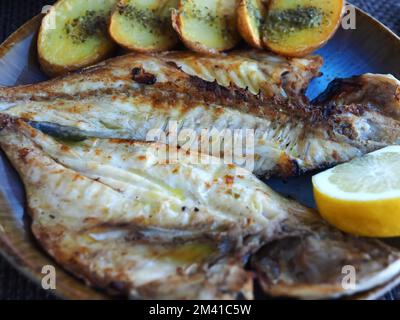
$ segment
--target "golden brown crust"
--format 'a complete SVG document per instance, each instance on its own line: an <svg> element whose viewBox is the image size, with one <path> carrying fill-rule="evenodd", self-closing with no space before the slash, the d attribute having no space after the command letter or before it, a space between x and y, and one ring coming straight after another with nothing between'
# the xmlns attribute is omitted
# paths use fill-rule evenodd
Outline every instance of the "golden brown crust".
<svg viewBox="0 0 400 320"><path fill-rule="evenodd" d="M61 65L55 64L47 60L41 50L39 49L38 54L39 63L43 72L47 75L52 78L61 76L66 75L69 73L74 72L83 68L99 63L103 61L112 55L112 52L116 49L114 48L110 49L112 50L106 51L90 60L80 63L69 65ZM38 49L40 47L38 44ZM39 35L40 38L40 32Z"/></svg>
<svg viewBox="0 0 400 320"><path fill-rule="evenodd" d="M128 41L119 35L116 31L116 15L118 12L120 5L124 5L126 2L126 0L120 0L116 7L115 7L111 16L110 23L108 29L110 37L120 46L124 49L128 51L133 51L141 53L153 53L165 51L173 49L177 45L178 41L178 37L170 40L172 41L162 47L159 43L158 45L152 48L146 48L142 46L138 46L133 43Z"/></svg>
<svg viewBox="0 0 400 320"><path fill-rule="evenodd" d="M49 77L53 78L69 74L69 73L74 72L88 66L99 63L110 56L112 54L109 52L105 52L104 55L100 55L93 59L88 62L70 65L58 65L48 61L39 51L38 57L40 66L42 71Z"/></svg>
<svg viewBox="0 0 400 320"><path fill-rule="evenodd" d="M52 18L52 14L57 10L62 10L57 6L62 4L63 0L59 0L43 18L39 31L37 41L37 45L38 59L42 70L50 77L54 77L61 76L88 66L98 63L111 56L111 54L115 51L116 47L114 43L110 39L108 44L97 50L89 57L81 61L77 61L76 63L66 64L58 63L51 61L48 57L49 53L47 48L44 48L44 43L46 43L45 35L44 34L50 24L48 20Z"/></svg>
<svg viewBox="0 0 400 320"><path fill-rule="evenodd" d="M257 37L257 36L253 31L251 25L249 13L247 7L247 1L249 0L241 0L239 4L237 12L238 18L238 30L243 39L250 45L255 48L260 49L264 49L264 48L261 37Z"/></svg>
<svg viewBox="0 0 400 320"><path fill-rule="evenodd" d="M181 40L187 48L193 51L200 53L212 55L218 54L218 53L229 50L235 47L240 40L238 36L236 41L232 41L231 43L220 49L210 48L203 44L199 42L188 39L185 35L183 30L185 29L183 15L180 13L183 11L184 1L181 0L177 10L173 10L171 14L172 23L173 27L178 34ZM190 0L193 1L198 1L196 0Z"/></svg>
<svg viewBox="0 0 400 320"><path fill-rule="evenodd" d="M211 54L211 55L220 53L219 52L219 51L207 47L198 42L189 41L183 34L183 22L180 14L177 10L173 10L171 14L172 24L173 27L179 36L181 40L187 48L193 51L205 54ZM179 10L180 8L177 9Z"/></svg>
<svg viewBox="0 0 400 320"><path fill-rule="evenodd" d="M334 28L328 33L326 35L325 39L313 45L309 45L301 49L295 50L291 48L287 48L271 41L265 36L264 36L262 40L264 47L279 55L294 58L299 58L304 57L310 54L323 46L334 36L340 25L344 6L344 0L333 0L337 2L335 5L342 9L338 12L338 16L330 17L332 23L334 21ZM268 11L271 11L271 9L275 4L282 0L270 0L268 7ZM321 29L317 27L316 32L321 33Z"/></svg>

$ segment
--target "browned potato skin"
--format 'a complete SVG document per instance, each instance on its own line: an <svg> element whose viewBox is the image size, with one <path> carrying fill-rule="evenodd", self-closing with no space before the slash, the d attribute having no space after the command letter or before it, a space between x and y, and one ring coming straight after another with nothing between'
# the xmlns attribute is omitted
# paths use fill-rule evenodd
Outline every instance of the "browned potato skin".
<svg viewBox="0 0 400 320"><path fill-rule="evenodd" d="M148 50L144 48L140 47L134 46L131 44L128 45L123 39L120 39L114 31L115 25L114 27L115 21L113 18L114 14L117 10L117 8L115 8L112 14L108 30L110 37L123 49L127 51L133 51L141 53L153 53L159 51L168 50L171 48L164 48L160 50Z"/></svg>
<svg viewBox="0 0 400 320"><path fill-rule="evenodd" d="M73 72L88 66L96 64L103 61L111 56L116 49L112 48L99 54L95 57L93 59L84 61L78 64L72 64L67 66L65 65L60 65L54 64L46 60L43 56L40 49L38 51L38 58L41 69L46 75L52 78L65 75L71 72ZM40 31L38 36L40 38Z"/></svg>
<svg viewBox="0 0 400 320"><path fill-rule="evenodd" d="M251 26L251 23L249 15L247 8L247 4L248 0L241 0L239 4L237 12L238 18L238 30L243 39L250 45L255 48L259 49L263 49L264 48L261 37L257 37L254 33Z"/></svg>
<svg viewBox="0 0 400 320"><path fill-rule="evenodd" d="M64 65L60 65L54 64L50 62L43 58L43 54L38 49L38 58L41 69L46 75L52 78L65 75L72 72L76 71L85 67L99 63L110 57L116 48L112 48L104 53L98 55L94 58L89 61L88 60L81 62L83 63L68 65L69 66Z"/></svg>
<svg viewBox="0 0 400 320"><path fill-rule="evenodd" d="M112 39L121 47L125 50L128 51L134 51L140 53L154 53L171 50L172 49L176 46L179 40L180 39L177 39L166 46L160 46L157 48L149 49L132 45L133 44L127 44L124 40L119 38L117 34L113 31L114 27L115 19L113 19L114 15L117 11L118 9L118 5L113 11L111 17L109 27L109 34ZM124 1L120 1L120 3L124 3Z"/></svg>
<svg viewBox="0 0 400 320"><path fill-rule="evenodd" d="M230 46L228 46L220 50L212 49L209 48L198 42L189 41L189 40L185 38L182 32L183 24L179 11L181 11L183 6L181 0L179 3L178 10L173 10L171 15L173 27L178 34L185 47L195 52L212 55L216 55L224 51L226 51L234 48L237 44L238 43L234 43Z"/></svg>
<svg viewBox="0 0 400 320"><path fill-rule="evenodd" d="M266 48L275 53L279 55L294 58L301 58L306 56L325 45L335 34L340 25L343 12L343 9L341 13L336 19L335 29L322 41L318 43L303 50L295 51L291 51L290 49L286 50L286 48L275 46L268 41L268 39L263 38L263 43ZM337 0L339 5L344 9L344 0ZM270 0L269 8L275 3L280 0Z"/></svg>
<svg viewBox="0 0 400 320"><path fill-rule="evenodd" d="M319 44L320 45L314 46L310 46L309 48L299 51L294 51L286 50L283 48L275 47L269 44L267 43L269 42L264 42L265 46L265 48L278 55L290 58L303 58L308 55L313 53L315 51L324 46L331 38L331 37L324 41Z"/></svg>
<svg viewBox="0 0 400 320"><path fill-rule="evenodd" d="M60 76L66 74L75 70L75 68L79 69L79 66L72 66L68 68L64 66L53 64L44 59L40 49L38 51L38 58L41 69L47 76L51 77L51 78ZM40 36L40 32L38 36L39 38ZM40 48L40 46L37 47Z"/></svg>
<svg viewBox="0 0 400 320"><path fill-rule="evenodd" d="M113 20L114 15L117 11L118 10L118 6L122 1L118 3L118 4L114 9L111 15L110 24L109 22L108 32L111 38L122 48L127 51L138 51L136 52L145 53L149 51L144 50L141 48L137 48L131 45L127 45L124 41L117 36L113 30L114 30L115 26L114 27L115 22L114 18Z"/></svg>
<svg viewBox="0 0 400 320"><path fill-rule="evenodd" d="M205 46L198 42L193 42L188 40L184 37L182 33L183 24L178 9L179 11L181 8L181 2L177 10L173 10L171 15L172 23L174 29L185 46L187 48L192 51L201 53L206 54L214 55L219 53L219 51L211 49ZM232 48L228 48L226 50L230 49Z"/></svg>
<svg viewBox="0 0 400 320"><path fill-rule="evenodd" d="M73 72L88 66L96 64L110 57L115 51L117 47L115 44L107 48L103 51L99 52L90 59L87 59L75 64L65 65L54 64L46 59L41 46L40 43L42 41L45 24L46 14L42 20L37 39L36 43L37 43L38 58L41 69L46 75L52 78L68 74L68 73ZM60 0L58 0L53 6L52 11L54 8Z"/></svg>

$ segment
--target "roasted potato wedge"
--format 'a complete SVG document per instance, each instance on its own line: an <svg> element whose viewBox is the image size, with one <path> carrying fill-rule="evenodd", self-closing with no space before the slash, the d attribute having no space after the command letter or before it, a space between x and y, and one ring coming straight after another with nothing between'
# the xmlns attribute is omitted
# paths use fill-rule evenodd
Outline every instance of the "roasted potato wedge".
<svg viewBox="0 0 400 320"><path fill-rule="evenodd" d="M116 45L109 36L107 30L111 13L117 2L116 0L60 0L53 7L47 15L43 19L38 38L38 55L43 71L50 76L58 76L96 63L106 58L114 49Z"/></svg>
<svg viewBox="0 0 400 320"><path fill-rule="evenodd" d="M247 43L253 47L260 49L264 48L262 40L262 25L267 13L267 6L268 0L241 0L239 5L237 14L238 24L238 30L240 34Z"/></svg>
<svg viewBox="0 0 400 320"><path fill-rule="evenodd" d="M276 53L286 56L295 57L302 57L312 52L326 43L334 34L340 24L345 0L271 0L269 5L267 14L262 25L262 39L264 46Z"/></svg>
<svg viewBox="0 0 400 320"><path fill-rule="evenodd" d="M237 28L237 12L238 0L180 0L178 10L173 11L172 18L174 28L178 33L184 44L190 49L197 52L214 54L220 52L231 49L241 40Z"/></svg>
<svg viewBox="0 0 400 320"><path fill-rule="evenodd" d="M118 4L112 16L109 31L113 39L120 45L126 49L142 52L157 52L171 49L176 45L179 39L172 26L171 17L171 10L178 7L178 0L121 0Z"/></svg>

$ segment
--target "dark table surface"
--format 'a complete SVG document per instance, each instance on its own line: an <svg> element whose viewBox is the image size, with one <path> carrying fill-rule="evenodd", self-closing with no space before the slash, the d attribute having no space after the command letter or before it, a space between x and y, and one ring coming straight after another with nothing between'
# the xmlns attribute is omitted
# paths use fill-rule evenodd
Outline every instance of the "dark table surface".
<svg viewBox="0 0 400 320"><path fill-rule="evenodd" d="M21 275L8 264L4 259L0 257L0 300L16 300L53 299L52 294L43 290ZM46 5L54 3L56 1L46 0L0 0L0 43L9 35L27 20L41 12L41 8ZM396 33L400 35L400 0L351 0L350 2L356 5L371 14L389 27ZM384 299L389 300L400 300L400 287L385 296Z"/></svg>

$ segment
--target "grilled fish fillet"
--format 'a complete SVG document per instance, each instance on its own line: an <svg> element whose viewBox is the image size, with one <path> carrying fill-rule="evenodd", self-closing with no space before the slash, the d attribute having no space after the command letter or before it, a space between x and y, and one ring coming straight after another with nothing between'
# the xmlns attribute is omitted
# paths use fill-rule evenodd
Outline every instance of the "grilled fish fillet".
<svg viewBox="0 0 400 320"><path fill-rule="evenodd" d="M391 76L377 75L361 76L350 81L363 83L368 79L369 91L381 91L381 104L374 104L373 97L363 93L366 87L361 84L355 97L349 104L333 104L319 99L312 105L305 104L302 99L295 100L276 95L269 96L262 93L256 95L232 85L225 87L215 82L209 82L180 70L172 59L141 55L126 55L66 77L35 85L0 89L0 109L5 114L44 124L55 124L59 126L73 126L85 136L145 140L149 140L149 133L155 130L163 130L170 136L170 124L175 123L179 134L189 129L195 132L194 141L198 141L203 128L219 132L239 130L244 136L250 130L254 135L254 149L247 150L247 157L254 160L253 172L260 176L289 176L339 163L389 145L399 144L400 128L397 113L400 103L398 94L399 81ZM201 150L219 157L225 150L221 147L216 154L207 150ZM342 87L336 87L336 95L340 96L346 93ZM186 138L177 141L181 145L185 144ZM236 165L244 165L239 161L232 160ZM175 59L187 60L176 55ZM186 69L181 61L182 70ZM214 58L208 58L212 63ZM211 62L208 67L213 68Z"/></svg>
<svg viewBox="0 0 400 320"><path fill-rule="evenodd" d="M293 204L289 218L282 223L281 231L252 258L252 265L257 273L264 292L274 297L286 297L306 299L322 299L343 297L366 291L391 281L399 274L400 262L400 252L378 240L359 238L346 234L330 226L315 212L307 212L301 205L296 210Z"/></svg>
<svg viewBox="0 0 400 320"><path fill-rule="evenodd" d="M47 252L63 266L95 287L137 298L202 299L233 299L241 297L252 298L253 274L243 269L246 259L263 241L271 236L287 213L286 207L278 201L280 197L249 173L233 166L225 166L220 159L213 159L206 155L199 159L176 149L180 163L163 162L162 145L130 141L90 139L82 142L58 141L30 127L23 121L11 121L2 115L1 120L0 145L20 174L26 190L29 212L32 218L32 231ZM196 165L199 160L205 163Z"/></svg>
<svg viewBox="0 0 400 320"><path fill-rule="evenodd" d="M229 240L232 246L236 243L241 246L250 235L258 235L268 239L282 219L286 217L286 208L280 207L277 194L272 193L266 185L249 173L234 166L227 166L219 159L197 154L189 154L181 150L174 150L178 160L173 162L164 154L170 154L172 148L159 144L111 139L89 139L82 141L65 140L60 142L32 128L21 121L13 121L0 115L3 124L13 123L1 132L2 138L1 145L7 150L8 143L4 137L12 128L18 135L14 133L12 145L17 145L28 153L33 147L39 148L43 154L54 162L54 171L59 166L68 168L74 176L75 184L67 185L62 184L62 174L58 173L54 176L46 177L47 171L43 171L43 177L34 177L39 184L47 180L53 186L46 190L42 190L41 201L45 201L54 211L60 210L66 217L77 218L78 227L84 220L87 228L95 228L105 224L109 226L135 225L135 229L130 231L134 235L139 236L152 234L157 235L156 241L168 240L176 241L206 237L221 241ZM94 203L101 209L89 210ZM75 203L71 206L78 193L82 195ZM32 158L32 166L36 162Z"/></svg>
<svg viewBox="0 0 400 320"><path fill-rule="evenodd" d="M267 294L303 297L337 297L365 290L383 283L400 272L400 254L379 242L345 235L324 224L315 212L278 195L249 173L232 165L224 165L221 160L201 155L208 160L214 160L207 165L193 164L193 156L176 150L181 156L179 164L164 163L159 144L107 139L88 139L81 141L61 140L45 135L21 121L2 116L0 123L0 145L22 178L27 193L29 214L32 218L32 231L45 250L59 263L92 286L134 298L203 299L253 298L253 273L244 269L249 254L257 253L252 263ZM338 286L343 263L353 265L357 271L357 288L350 290Z"/></svg>

